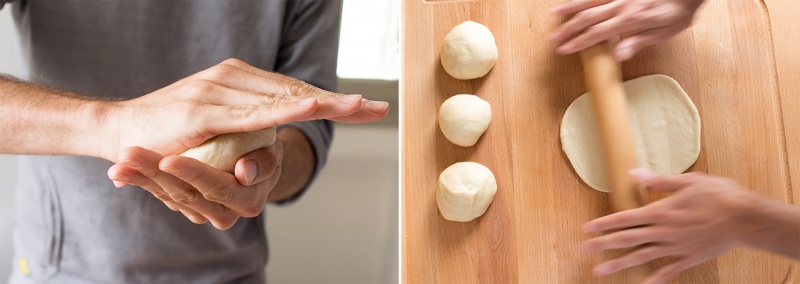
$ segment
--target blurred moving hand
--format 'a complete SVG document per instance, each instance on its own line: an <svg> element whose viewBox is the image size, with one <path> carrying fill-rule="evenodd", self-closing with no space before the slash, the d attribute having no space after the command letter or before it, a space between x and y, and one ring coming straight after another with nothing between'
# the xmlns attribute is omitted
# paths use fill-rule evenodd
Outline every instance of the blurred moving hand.
<svg viewBox="0 0 800 284"><path fill-rule="evenodd" d="M679 272L714 258L740 246L748 246L773 252L800 259L800 207L775 201L750 191L745 190L733 180L696 173L691 173L674 176L661 176L646 170L637 169L630 172L637 182L652 191L671 192L675 194L642 207L613 214L590 221L583 227L586 233L598 233L611 230L621 230L584 241L580 247L581 251L588 252L635 247L639 247L625 255L596 266L594 272L598 275L606 275L663 257L674 257L673 262L653 272L643 283L665 283Z"/></svg>
<svg viewBox="0 0 800 284"><path fill-rule="evenodd" d="M630 59L640 50L647 46L663 42L680 32L691 24L693 16L704 0L574 0L551 9L555 14L561 16L575 14L572 18L550 34L549 39L558 42L566 42L558 48L557 52L564 54L575 53L616 36L623 34L623 38L613 50L618 61L624 61Z"/></svg>

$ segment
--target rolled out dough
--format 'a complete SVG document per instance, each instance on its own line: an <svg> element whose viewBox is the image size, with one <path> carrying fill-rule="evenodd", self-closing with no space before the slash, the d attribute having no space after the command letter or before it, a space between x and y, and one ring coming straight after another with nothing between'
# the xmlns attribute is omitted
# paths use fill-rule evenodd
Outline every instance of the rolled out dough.
<svg viewBox="0 0 800 284"><path fill-rule="evenodd" d="M239 158L252 151L270 146L276 141L276 130L274 126L268 128L252 132L238 133L230 133L219 135L206 141L200 145L189 149L178 155L194 158L217 169L231 173L234 172L235 165Z"/></svg>
<svg viewBox="0 0 800 284"><path fill-rule="evenodd" d="M697 109L680 85L673 79L664 75L650 75L623 82L628 102L628 111L639 167L645 167L662 174L672 175L682 173L697 160L700 150L700 138L701 124ZM562 148L576 172L585 183L597 190L609 193L606 175L602 158L601 147L589 94L587 93L573 101L566 111L561 124L561 136Z"/></svg>

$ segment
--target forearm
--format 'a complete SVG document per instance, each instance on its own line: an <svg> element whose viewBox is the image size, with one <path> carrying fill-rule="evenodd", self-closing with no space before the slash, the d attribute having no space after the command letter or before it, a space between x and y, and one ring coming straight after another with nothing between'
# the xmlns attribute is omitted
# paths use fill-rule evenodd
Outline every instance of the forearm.
<svg viewBox="0 0 800 284"><path fill-rule="evenodd" d="M3 77L0 77L0 131L2 135L0 139L0 153L7 154L79 155L97 156L97 145L90 147L90 141L98 142L99 128L103 121L107 102L97 100Z"/></svg>
<svg viewBox="0 0 800 284"><path fill-rule="evenodd" d="M308 139L302 131L293 127L284 127L279 130L278 135L283 142L284 152L281 168L281 175L277 184L268 197L268 202L278 202L290 198L303 190L310 180L314 172L316 163L315 158L314 151Z"/></svg>
<svg viewBox="0 0 800 284"><path fill-rule="evenodd" d="M749 233L747 245L756 248L784 255L793 258L800 259L800 206L778 202L759 196L760 200L753 202L749 213L751 221L756 229Z"/></svg>

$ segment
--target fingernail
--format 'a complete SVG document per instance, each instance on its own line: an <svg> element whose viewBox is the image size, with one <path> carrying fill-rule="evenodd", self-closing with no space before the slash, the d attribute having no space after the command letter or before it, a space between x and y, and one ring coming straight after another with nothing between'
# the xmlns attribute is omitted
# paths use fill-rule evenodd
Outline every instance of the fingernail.
<svg viewBox="0 0 800 284"><path fill-rule="evenodd" d="M127 184L116 180L113 180L113 182L115 186L115 187L120 188L126 185Z"/></svg>
<svg viewBox="0 0 800 284"><path fill-rule="evenodd" d="M173 175L181 175L182 173L182 171L178 168L173 166L171 167L167 167L161 170L168 173L169 173Z"/></svg>
<svg viewBox="0 0 800 284"><path fill-rule="evenodd" d="M633 176L635 180L640 181L645 180L656 177L658 175L657 174L646 168L637 168L635 169L629 170L629 175Z"/></svg>
<svg viewBox="0 0 800 284"><path fill-rule="evenodd" d="M611 268L610 266L605 264L603 264L596 266L594 269L594 273L597 275L605 275L610 273Z"/></svg>
<svg viewBox="0 0 800 284"><path fill-rule="evenodd" d="M362 95L345 95L339 97L339 101L346 104L356 104L356 103L361 101L362 97Z"/></svg>
<svg viewBox="0 0 800 284"><path fill-rule="evenodd" d="M124 183L130 183L131 181L130 177L128 175L122 174L117 176L112 180L117 181Z"/></svg>
<svg viewBox="0 0 800 284"><path fill-rule="evenodd" d="M252 185L256 177L257 173L257 164L252 160L249 160L245 161L245 180L247 181L248 185Z"/></svg>
<svg viewBox="0 0 800 284"><path fill-rule="evenodd" d="M572 45L563 45L559 47L558 46L557 51L558 53L564 55L572 53Z"/></svg>
<svg viewBox="0 0 800 284"><path fill-rule="evenodd" d="M367 110L371 112L380 114L384 113L388 110L389 104L388 102L380 101L369 101L366 105Z"/></svg>
<svg viewBox="0 0 800 284"><path fill-rule="evenodd" d="M308 99L304 99L298 102L299 105L304 106L312 105L316 99L317 98L306 98Z"/></svg>
<svg viewBox="0 0 800 284"><path fill-rule="evenodd" d="M621 61L625 61L629 59L633 56L633 49L631 48L623 48L619 50L618 55L618 60Z"/></svg>

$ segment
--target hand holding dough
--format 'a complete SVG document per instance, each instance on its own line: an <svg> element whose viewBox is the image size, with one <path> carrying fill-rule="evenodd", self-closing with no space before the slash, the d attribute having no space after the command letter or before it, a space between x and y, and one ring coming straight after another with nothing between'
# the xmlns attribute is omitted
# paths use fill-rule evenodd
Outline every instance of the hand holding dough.
<svg viewBox="0 0 800 284"><path fill-rule="evenodd" d="M178 155L194 158L217 169L231 173L234 173L235 165L239 158L255 150L271 146L276 141L276 131L275 127L271 127L257 131L242 133L230 133L219 135L206 141L200 145L189 149Z"/></svg>
<svg viewBox="0 0 800 284"><path fill-rule="evenodd" d="M452 221L467 222L483 215L493 200L497 189L496 179L490 169L480 164L472 162L460 162L452 165L444 170L439 177L436 193L436 198L438 207L443 217L448 220Z"/></svg>
<svg viewBox="0 0 800 284"><path fill-rule="evenodd" d="M454 144L464 147L469 147L473 146L487 129L491 119L491 108L490 104L477 96L465 94L459 94L447 99L441 106L438 117L439 125L445 137Z"/></svg>
<svg viewBox="0 0 800 284"><path fill-rule="evenodd" d="M651 75L623 82L628 102L628 114L631 125L637 159L640 167L648 168L665 175L675 175L684 172L697 160L700 150L700 119L697 109L688 96L674 79L664 75ZM573 101L566 111L561 124L561 136L562 148L573 167L582 180L594 189L609 193L603 162L597 127L596 127L590 97L587 93Z"/></svg>
<svg viewBox="0 0 800 284"><path fill-rule="evenodd" d="M466 21L456 26L445 36L441 51L441 62L446 72L454 78L462 80L467 80L482 77L488 73L494 65L498 57L498 51L494 37L489 29L485 26L472 21Z"/></svg>

